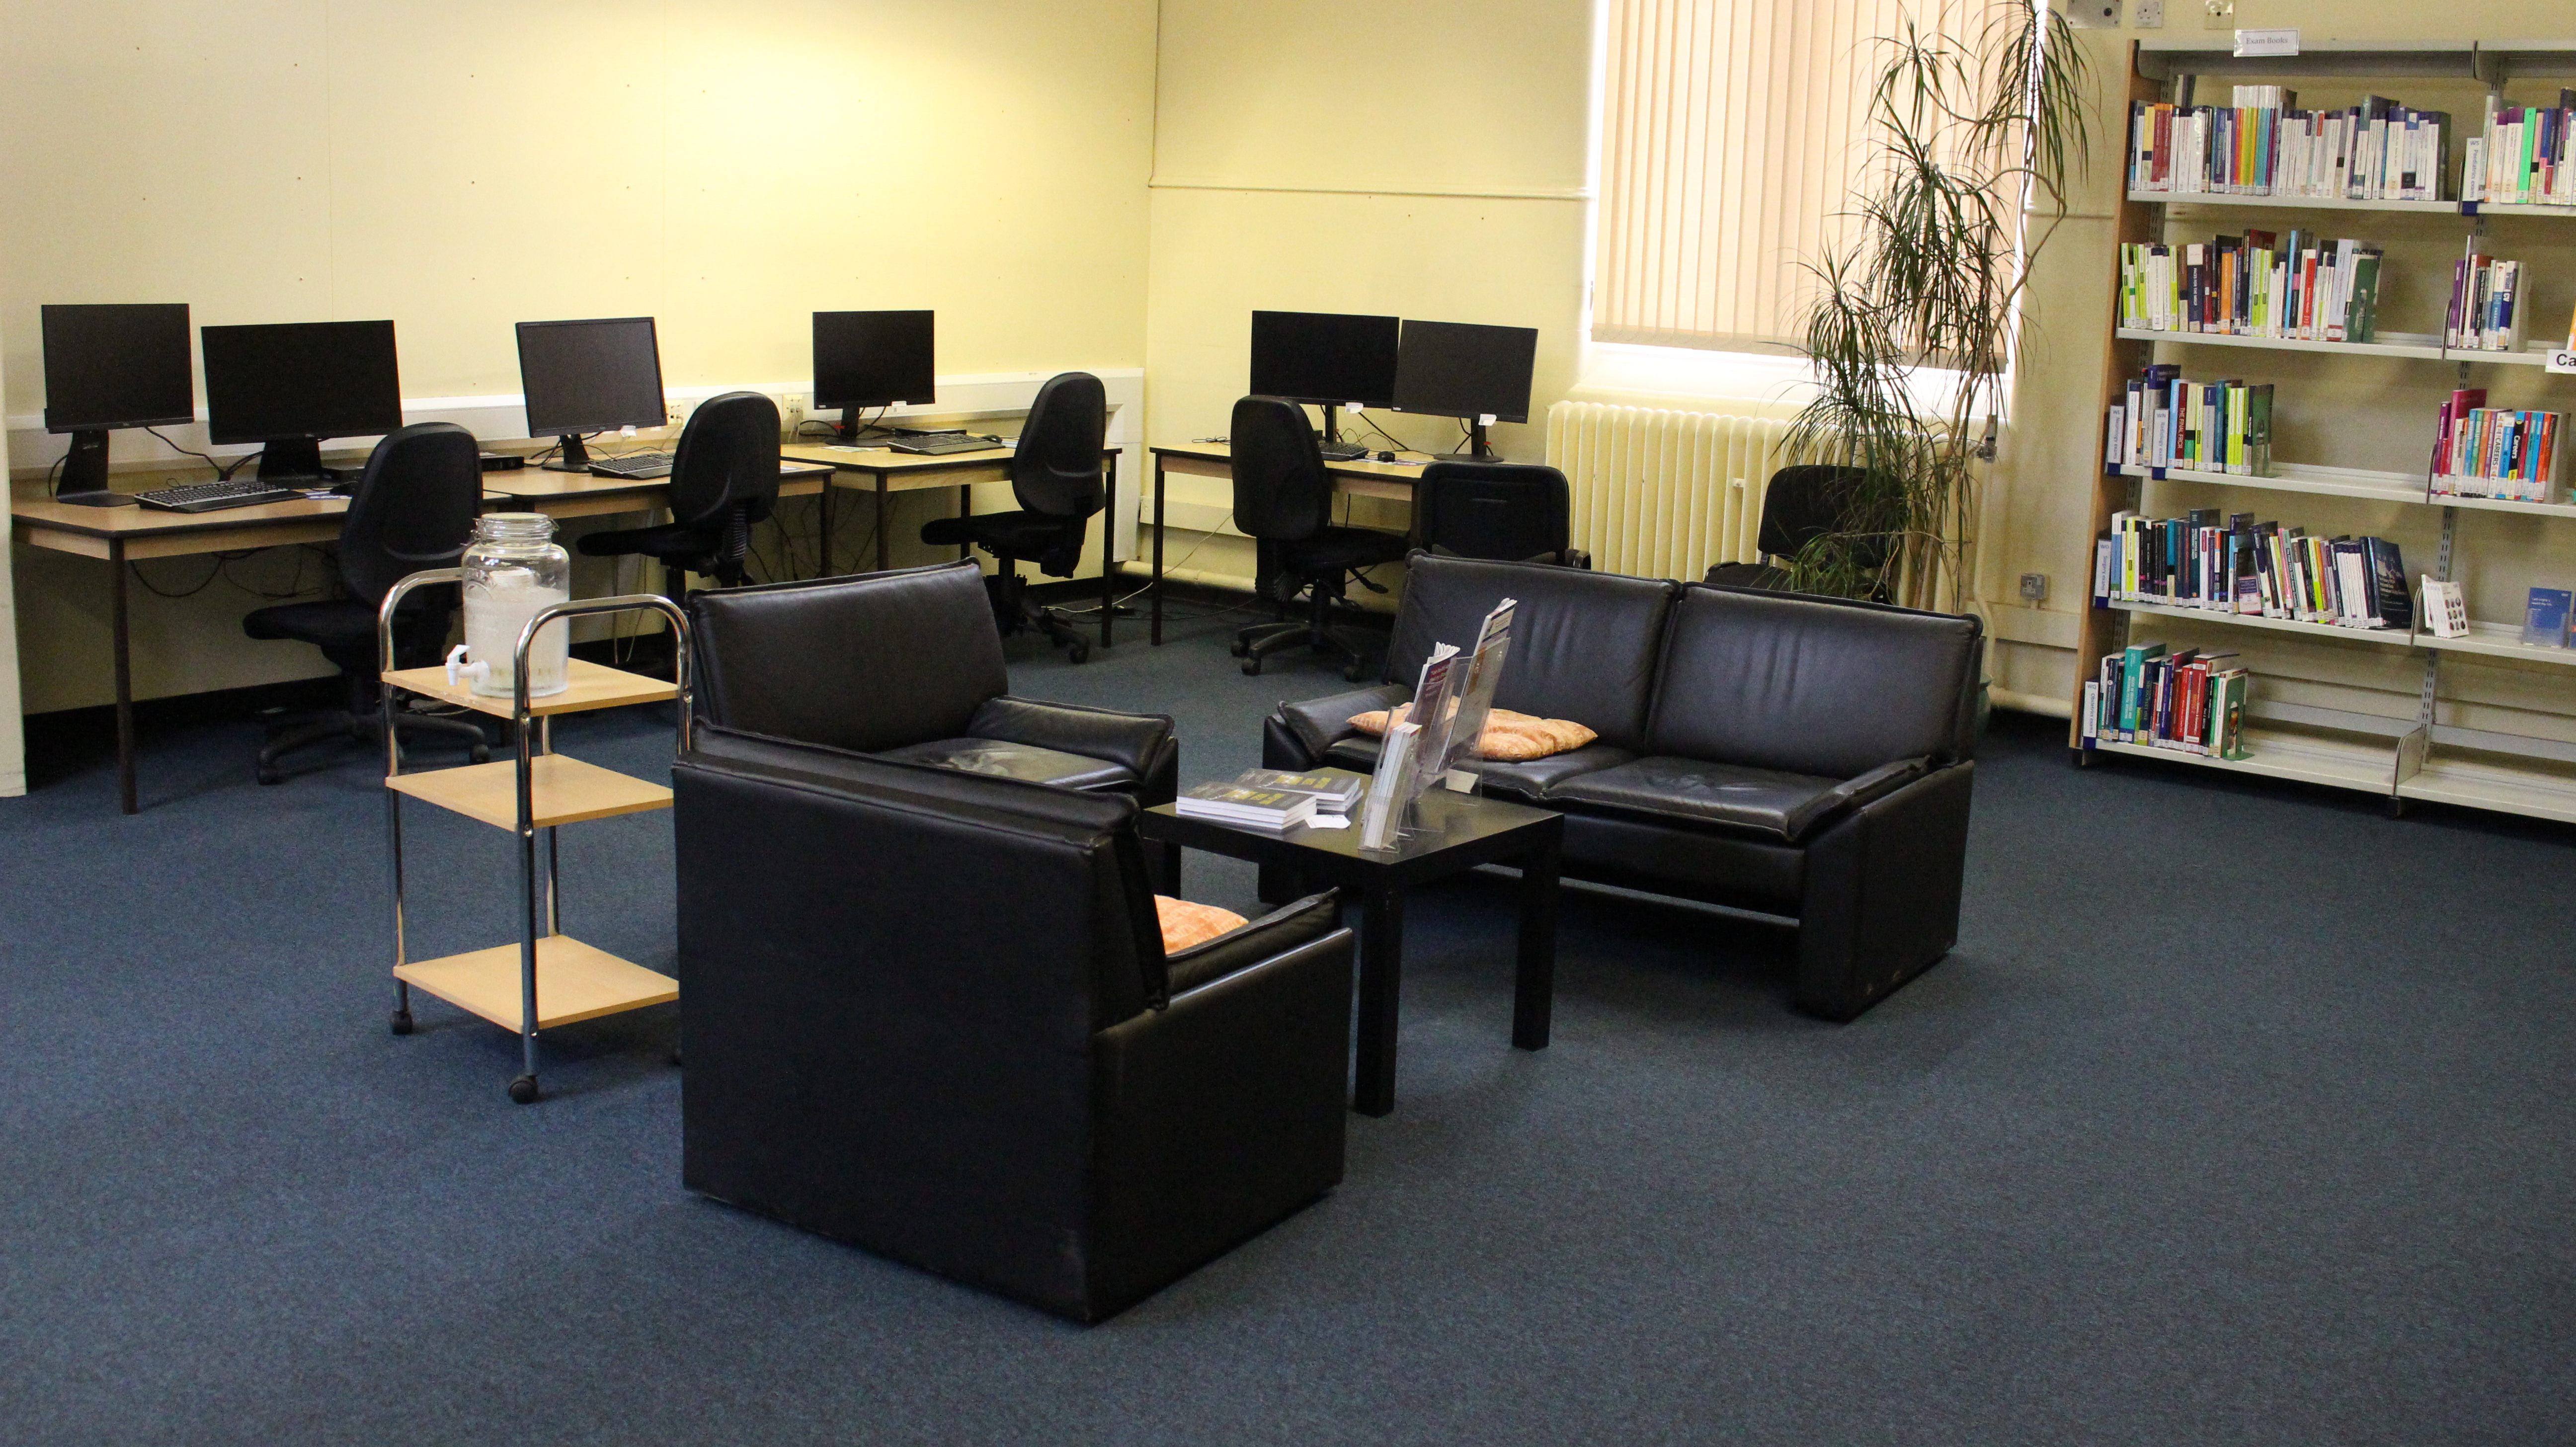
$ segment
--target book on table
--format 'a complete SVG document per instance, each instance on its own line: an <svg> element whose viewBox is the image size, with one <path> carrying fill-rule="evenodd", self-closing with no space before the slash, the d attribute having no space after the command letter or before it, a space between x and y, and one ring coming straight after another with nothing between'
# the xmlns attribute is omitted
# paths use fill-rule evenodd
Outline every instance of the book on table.
<svg viewBox="0 0 2576 1447"><path fill-rule="evenodd" d="M1368 793L1368 779L1346 774L1300 773L1262 768L1243 770L1232 782L1236 788L1313 796L1316 813L1327 815L1344 815Z"/></svg>
<svg viewBox="0 0 2576 1447"><path fill-rule="evenodd" d="M1276 790L1247 788L1225 783L1199 784L1181 794L1175 802L1175 812L1181 816L1265 830L1282 831L1314 816L1317 800L1313 794Z"/></svg>

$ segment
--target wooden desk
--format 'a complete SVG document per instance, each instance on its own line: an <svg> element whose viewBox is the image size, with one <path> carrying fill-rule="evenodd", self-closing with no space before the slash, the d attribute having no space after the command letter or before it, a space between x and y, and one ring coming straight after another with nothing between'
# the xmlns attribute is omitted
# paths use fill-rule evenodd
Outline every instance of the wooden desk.
<svg viewBox="0 0 2576 1447"><path fill-rule="evenodd" d="M1167 473L1232 479L1230 446L1221 442L1149 447L1153 466L1152 562L1148 589L1150 597L1149 642L1157 647L1162 641L1165 494ZM1436 459L1426 454L1403 451L1393 463L1365 460L1324 462L1337 490L1352 495L1401 499L1411 505L1422 469Z"/></svg>
<svg viewBox="0 0 2576 1447"><path fill-rule="evenodd" d="M889 493L938 487L957 488L959 516L971 515L971 488L975 483L1008 480L1013 448L1000 447L936 456L908 454L881 447L826 444L802 444L781 447L782 460L828 465L838 472L832 485L874 492L876 511L876 568L880 572L890 568ZM1105 650L1112 646L1116 574L1110 555L1115 530L1118 447L1106 447L1103 452L1106 499L1103 510L1102 603L1099 645Z"/></svg>
<svg viewBox="0 0 2576 1447"><path fill-rule="evenodd" d="M299 499L192 515L144 507L94 508L52 502L41 479L12 485L11 514L17 538L30 546L102 560L111 567L111 627L120 802L123 813L138 812L131 672L127 562L336 541L348 503L347 498ZM486 510L495 496L556 518L659 508L667 501L666 483L528 470L484 475ZM822 493L828 472L811 466L782 467L781 496ZM162 476L121 479L163 485Z"/></svg>

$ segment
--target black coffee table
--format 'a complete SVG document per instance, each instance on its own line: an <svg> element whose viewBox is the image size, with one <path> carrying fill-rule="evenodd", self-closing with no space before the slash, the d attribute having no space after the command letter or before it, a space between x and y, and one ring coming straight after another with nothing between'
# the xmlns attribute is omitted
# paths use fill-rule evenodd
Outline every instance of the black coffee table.
<svg viewBox="0 0 2576 1447"><path fill-rule="evenodd" d="M1563 817L1555 812L1433 788L1415 809L1414 828L1392 850L1362 850L1356 809L1349 827L1333 831L1297 827L1276 835L1178 815L1171 804L1149 809L1139 821L1142 837L1248 860L1356 893L1362 901L1356 1074L1353 1109L1380 1117L1392 1112L1398 1029L1403 913L1406 893L1412 886L1488 863L1516 863L1522 872L1512 1044L1526 1050L1544 1049L1549 1042Z"/></svg>

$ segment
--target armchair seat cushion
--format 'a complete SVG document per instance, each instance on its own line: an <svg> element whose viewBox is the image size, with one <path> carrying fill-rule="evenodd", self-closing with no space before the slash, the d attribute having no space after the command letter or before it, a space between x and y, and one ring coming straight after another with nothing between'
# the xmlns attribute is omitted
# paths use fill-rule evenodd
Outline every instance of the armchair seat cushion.
<svg viewBox="0 0 2576 1447"><path fill-rule="evenodd" d="M922 765L1081 790L1114 790L1134 787L1139 781L1135 772L1119 764L1034 745L977 737L961 737L929 741L881 751L875 757L901 763Z"/></svg>
<svg viewBox="0 0 2576 1447"><path fill-rule="evenodd" d="M1793 842L1845 801L1839 779L1664 756L1650 756L1569 779L1547 791L1550 804L1584 805L1705 825L1715 825Z"/></svg>
<svg viewBox="0 0 2576 1447"><path fill-rule="evenodd" d="M1403 534L1327 525L1306 538L1277 543L1282 566L1298 574L1332 573L1396 561L1405 557L1410 545Z"/></svg>
<svg viewBox="0 0 2576 1447"><path fill-rule="evenodd" d="M1058 516L1030 510L934 519L921 528L922 542L935 545L974 545L998 556L1004 555L1034 561L1045 575L1068 576L1077 564L1088 525L1088 516Z"/></svg>
<svg viewBox="0 0 2576 1447"><path fill-rule="evenodd" d="M723 541L719 533L677 523L643 528L604 531L587 534L578 540L578 549L584 556L611 556L642 555L668 563L685 563L710 557Z"/></svg>

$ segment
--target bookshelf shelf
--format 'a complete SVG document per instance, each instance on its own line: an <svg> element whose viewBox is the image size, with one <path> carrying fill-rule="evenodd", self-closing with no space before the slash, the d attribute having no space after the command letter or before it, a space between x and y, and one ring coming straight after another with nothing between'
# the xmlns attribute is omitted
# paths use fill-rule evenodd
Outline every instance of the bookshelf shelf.
<svg viewBox="0 0 2576 1447"><path fill-rule="evenodd" d="M2373 501L2422 505L2428 501L2421 475L2281 464L2275 474L2262 476L2170 468L2161 470L2163 479L2267 490L2360 498ZM2124 465L2117 473L2122 477L2143 479L2156 475L2152 469Z"/></svg>
<svg viewBox="0 0 2576 1447"><path fill-rule="evenodd" d="M2259 676L2244 705L2242 733L2249 757L2232 760L2139 744L2097 741L2094 751L2380 795L2394 810L2413 799L2576 823L2576 742L2490 733L2438 721L2469 696L2443 687L2447 665L2490 664L2521 669L2523 692L2551 686L2576 664L2576 650L2525 645L2513 623L2473 622L2466 637L2443 638L2420 631L2362 629L2140 602L2107 602L2081 616L2072 744L2081 746L2084 689L2103 659L2141 640L2212 640L2192 624L2260 631L2279 640L2262 648L2292 662L2275 677L2328 677L2297 665L2328 669L2327 640L2400 650L2423 674L2402 718L2283 703ZM2506 82L2576 76L2576 40L2323 42L2286 57L2236 57L2225 37L2153 36L2131 45L2124 107L2230 105L2229 84L2295 84L2298 78L2371 79L2370 90L2402 97L2405 81L2480 81L2491 105L2502 104ZM2337 497L2439 510L2440 557L2409 558L2409 571L2455 580L2475 560L2464 519L2477 511L2576 520L2576 502L2530 502L2436 493L2420 465L2406 473L2277 463L2269 476L2111 465L2094 468L2092 525L2078 575L2092 577L2092 540L2110 536L2115 514L2169 515L2218 502L2175 484ZM2498 351L2444 346L2441 335L2382 332L2368 344L2119 327L2123 297L2115 280L2103 379L2106 405L2122 404L2128 381L2158 357L2158 345L2238 349L2224 364L2264 383L2295 365L2261 356L2294 353L2458 365L2462 388L2546 367L2548 347ZM2270 225L2259 213L2340 212L2449 216L2459 238L2472 241L2500 218L2576 221L2576 206L2128 189L2109 239L2117 278L2121 246L2174 244L2209 226ZM2473 104L2447 136L2445 171L2455 175L2485 115ZM2382 372L2373 381L2417 386L2424 374ZM2406 279L2441 294L2446 277L2435 273ZM2576 533L2550 533L2552 553L2576 542ZM2377 405L2356 392L2353 402L2312 404L2359 409ZM2331 428L2348 416L2308 415L2309 424ZM2565 240L2554 228L2515 233ZM2371 655L2345 650L2346 664Z"/></svg>
<svg viewBox="0 0 2576 1447"><path fill-rule="evenodd" d="M2382 645L2407 646L2412 642L2408 633L2394 629L2372 629L2322 624L2246 614L2123 601L2111 605L2122 612L2224 626L2248 627Z"/></svg>

